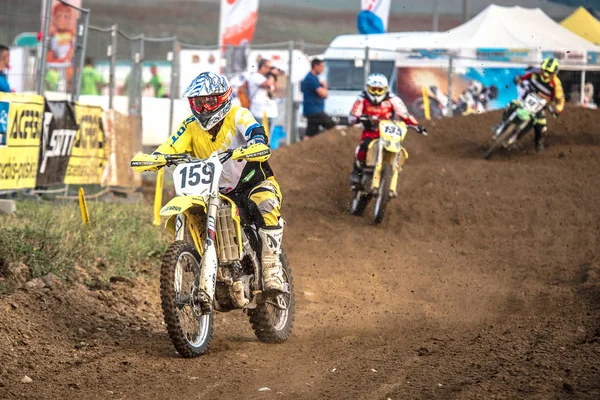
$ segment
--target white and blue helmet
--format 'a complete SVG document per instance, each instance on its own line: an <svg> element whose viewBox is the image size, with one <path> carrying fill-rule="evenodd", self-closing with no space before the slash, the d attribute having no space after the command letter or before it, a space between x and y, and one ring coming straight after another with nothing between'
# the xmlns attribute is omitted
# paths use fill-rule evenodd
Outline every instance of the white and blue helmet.
<svg viewBox="0 0 600 400"><path fill-rule="evenodd" d="M212 72L203 72L194 79L183 94L183 98L188 98L191 111L203 130L209 130L219 123L227 114L231 110L232 96L232 89L226 77Z"/></svg>
<svg viewBox="0 0 600 400"><path fill-rule="evenodd" d="M382 74L378 73L373 73L368 76L365 87L365 92L369 100L374 104L379 104L385 99L388 94L388 80L386 76Z"/></svg>

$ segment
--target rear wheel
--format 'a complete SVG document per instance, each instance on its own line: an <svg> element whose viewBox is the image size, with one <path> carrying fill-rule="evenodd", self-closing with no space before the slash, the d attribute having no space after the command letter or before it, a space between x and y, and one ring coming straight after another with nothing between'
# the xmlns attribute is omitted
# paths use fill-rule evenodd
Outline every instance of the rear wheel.
<svg viewBox="0 0 600 400"><path fill-rule="evenodd" d="M291 335L295 313L295 301L293 281L291 271L285 253L281 252L280 258L282 265L284 280L284 285L286 288L286 293L281 294L273 299L269 298L265 303L259 305L254 309L248 310L249 315L249 319L256 336L260 341L268 343L281 343L286 341Z"/></svg>
<svg viewBox="0 0 600 400"><path fill-rule="evenodd" d="M193 245L183 241L176 241L170 245L163 258L160 283L161 300L164 318L170 338L175 348L182 357L187 358L197 357L205 353L209 347L213 332L213 313L203 314L200 305L196 302L197 296L201 257Z"/></svg>
<svg viewBox="0 0 600 400"><path fill-rule="evenodd" d="M383 167L382 177L380 182L379 191L378 195L376 199L374 213L374 221L377 225L382 222L384 217L386 208L389 198L390 187L391 181L393 174L393 167L389 164L385 164Z"/></svg>

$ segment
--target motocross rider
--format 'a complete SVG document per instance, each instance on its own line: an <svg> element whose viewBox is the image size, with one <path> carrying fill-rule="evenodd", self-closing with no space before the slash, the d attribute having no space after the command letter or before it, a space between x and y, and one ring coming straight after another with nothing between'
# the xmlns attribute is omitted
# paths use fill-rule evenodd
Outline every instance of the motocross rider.
<svg viewBox="0 0 600 400"><path fill-rule="evenodd" d="M559 63L557 59L553 58L546 58L542 63L540 69L531 71L522 76L517 76L514 81L519 85L523 84L540 96L545 98L554 103L554 107L551 112L557 117L563 110L565 102L562 84L557 75L559 70ZM547 128L547 122L544 110L541 110L535 117L533 126L535 134L535 148L537 152L543 151L544 147L543 141ZM505 120L519 104L513 101L504 112L503 120ZM528 91L524 91L519 98L524 98ZM526 133L524 130L520 136Z"/></svg>
<svg viewBox="0 0 600 400"><path fill-rule="evenodd" d="M493 85L486 87L480 81L474 80L469 83L469 84L466 90L464 91L463 96L468 108L474 112L484 112L488 109L490 101L491 101L497 98L498 92L497 87Z"/></svg>
<svg viewBox="0 0 600 400"><path fill-rule="evenodd" d="M215 151L233 150L239 147L259 143L268 144L268 138L264 128L257 122L248 109L232 105L232 89L226 77L212 72L203 72L195 78L184 92L183 97L188 99L192 114L184 120L177 131L165 143L158 147L153 154L172 154L187 153L198 158L207 158ZM226 193L241 207L246 209L257 223L262 244L262 273L265 292L275 295L283 291L282 265L279 258L283 232L283 220L279 217L282 198L279 186L268 162L251 162L243 161L235 162L230 160L224 163L222 176L219 184L221 193Z"/></svg>
<svg viewBox="0 0 600 400"><path fill-rule="evenodd" d="M360 187L363 168L365 167L366 157L370 143L379 137L378 121L388 119L399 119L410 125L418 126L418 121L410 114L402 100L397 96L388 90L388 79L382 74L375 73L368 76L364 91L360 93L353 106L349 118L349 124L355 124L361 116L365 116L370 117L368 121L362 121L364 128L359 144L356 149L353 169L350 180L353 190Z"/></svg>

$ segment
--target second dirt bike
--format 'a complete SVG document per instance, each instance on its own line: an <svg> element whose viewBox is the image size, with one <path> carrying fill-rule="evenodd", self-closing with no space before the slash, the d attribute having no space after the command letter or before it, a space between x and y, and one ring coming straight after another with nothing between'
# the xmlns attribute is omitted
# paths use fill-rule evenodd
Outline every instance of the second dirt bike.
<svg viewBox="0 0 600 400"><path fill-rule="evenodd" d="M533 126L537 114L547 107L551 110L546 99L537 94L532 90L527 89L522 98L514 101L509 113L493 131L494 142L483 156L484 159L488 159L499 149L503 147L509 147L515 143L523 134Z"/></svg>
<svg viewBox="0 0 600 400"><path fill-rule="evenodd" d="M160 210L161 216L167 217L166 228L175 238L163 257L160 288L163 312L168 332L174 347L185 358L198 357L208 350L213 332L213 311L225 312L242 308L248 313L251 325L258 339L264 342L280 343L288 339L291 333L294 316L294 295L291 271L284 253L279 254L283 268L284 292L276 296L263 293L261 257L262 245L257 227L246 210L239 208L231 198L219 192L219 182L225 161L242 160L260 162L266 161L270 154L269 147L261 143L219 153L215 152L206 159L197 159L185 154L160 154L156 155L138 154L130 164L135 171L155 171L166 166L175 166L173 178L177 196Z"/></svg>
<svg viewBox="0 0 600 400"><path fill-rule="evenodd" d="M408 157L408 153L403 144L409 127L426 136L426 130L418 126L412 126L400 121L385 120L377 121L372 120L367 117L362 117L358 120L362 122L378 123L380 137L369 144L365 166L363 169L360 186L353 188L349 211L351 215L361 216L371 199L375 197L374 223L378 224L383 221L388 200L397 196L397 187L398 175L404 162Z"/></svg>

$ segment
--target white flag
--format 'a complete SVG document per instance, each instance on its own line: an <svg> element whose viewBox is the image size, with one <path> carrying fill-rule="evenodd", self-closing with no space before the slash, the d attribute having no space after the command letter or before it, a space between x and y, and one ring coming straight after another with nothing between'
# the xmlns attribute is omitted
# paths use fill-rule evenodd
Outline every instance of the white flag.
<svg viewBox="0 0 600 400"><path fill-rule="evenodd" d="M230 44L236 46L247 44L251 44L258 15L258 10L259 0L221 0L220 15L219 44L222 48Z"/></svg>
<svg viewBox="0 0 600 400"><path fill-rule="evenodd" d="M391 0L362 0L362 5L360 9L370 11L380 18L386 31L387 32L389 15Z"/></svg>

